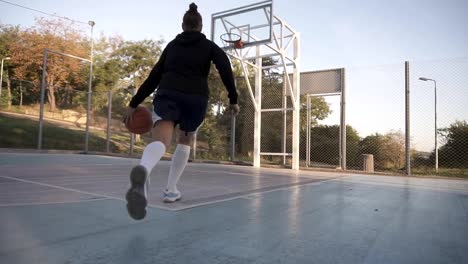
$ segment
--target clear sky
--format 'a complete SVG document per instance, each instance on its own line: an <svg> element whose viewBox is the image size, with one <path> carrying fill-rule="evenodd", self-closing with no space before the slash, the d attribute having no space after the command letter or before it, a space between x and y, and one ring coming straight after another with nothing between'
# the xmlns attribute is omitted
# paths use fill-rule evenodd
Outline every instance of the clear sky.
<svg viewBox="0 0 468 264"><path fill-rule="evenodd" d="M447 125L456 119L468 119L468 81L466 76L468 71L468 0L312 0L274 0L274 14L282 18L297 31L301 32L302 58L301 71L343 67L347 68L348 121L364 136L377 131L384 133L391 129L404 130L404 87L403 64L406 59L412 62L412 96L414 105L412 109L415 121L413 137L420 149L430 150L433 143L433 92L431 84L418 81L416 74L438 76L440 80L440 125ZM95 30L106 35L119 34L126 39L137 40L148 38L163 38L170 41L180 30L181 19L191 1L174 0L170 1L146 0L133 1L115 0L7 0L12 2L85 22L93 19L96 23ZM217 12L256 2L252 0L221 1L209 0L198 0L197 4L204 19L204 33L209 36L211 14ZM0 2L0 22L6 24L18 24L30 27L34 22L34 17L43 15ZM466 57L461 61L452 61L438 64L439 59ZM336 123L337 116L333 115L325 123ZM333 109L338 112L336 100L332 99Z"/></svg>

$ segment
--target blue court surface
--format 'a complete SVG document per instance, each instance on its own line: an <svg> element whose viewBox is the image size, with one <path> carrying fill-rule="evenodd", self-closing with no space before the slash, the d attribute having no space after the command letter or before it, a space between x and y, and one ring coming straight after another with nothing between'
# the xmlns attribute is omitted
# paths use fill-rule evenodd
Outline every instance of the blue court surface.
<svg viewBox="0 0 468 264"><path fill-rule="evenodd" d="M349 174L248 167L211 164L189 163L178 187L184 194L181 202L167 205L161 202L161 193L165 186L170 163L163 160L152 173L148 213L144 221L134 221L126 213L124 196L128 186L128 175L132 166L139 162L134 159L88 155L54 154L0 153L0 263L166 263L468 263L468 181L461 180Z"/></svg>

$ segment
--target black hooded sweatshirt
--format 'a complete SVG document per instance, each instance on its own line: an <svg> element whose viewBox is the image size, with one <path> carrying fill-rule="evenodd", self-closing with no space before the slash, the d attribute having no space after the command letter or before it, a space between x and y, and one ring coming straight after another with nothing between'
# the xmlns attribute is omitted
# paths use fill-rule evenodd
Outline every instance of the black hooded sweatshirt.
<svg viewBox="0 0 468 264"><path fill-rule="evenodd" d="M225 52L214 43L206 38L205 35L199 32L183 32L167 45L158 61L147 78L131 101L130 106L134 108L138 106L143 100L158 88L158 93L170 92L171 90L187 94L191 94L204 95L208 98L209 92L207 79L212 61L215 65L227 90L230 104L237 104L237 94L230 62Z"/></svg>

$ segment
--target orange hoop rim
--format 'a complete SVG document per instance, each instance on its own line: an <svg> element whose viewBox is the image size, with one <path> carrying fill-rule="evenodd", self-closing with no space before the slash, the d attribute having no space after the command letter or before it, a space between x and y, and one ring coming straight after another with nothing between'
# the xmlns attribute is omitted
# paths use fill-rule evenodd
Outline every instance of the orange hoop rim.
<svg viewBox="0 0 468 264"><path fill-rule="evenodd" d="M221 35L220 38L224 43L226 48L234 47L235 48L243 48L244 44L241 39L241 35L234 33L225 33Z"/></svg>

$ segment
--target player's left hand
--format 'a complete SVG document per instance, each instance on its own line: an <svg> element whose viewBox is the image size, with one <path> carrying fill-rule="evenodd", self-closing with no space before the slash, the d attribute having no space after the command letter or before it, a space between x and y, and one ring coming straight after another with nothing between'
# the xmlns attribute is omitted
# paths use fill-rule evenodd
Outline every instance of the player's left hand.
<svg viewBox="0 0 468 264"><path fill-rule="evenodd" d="M126 111L123 122L123 123L127 125L129 124L127 123L132 121L132 117L135 110L136 109L129 106L126 110Z"/></svg>

